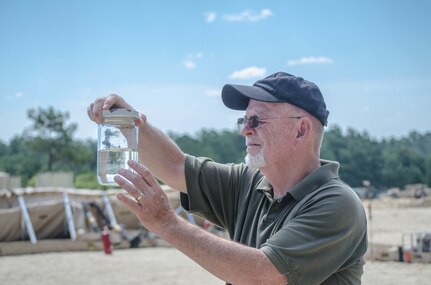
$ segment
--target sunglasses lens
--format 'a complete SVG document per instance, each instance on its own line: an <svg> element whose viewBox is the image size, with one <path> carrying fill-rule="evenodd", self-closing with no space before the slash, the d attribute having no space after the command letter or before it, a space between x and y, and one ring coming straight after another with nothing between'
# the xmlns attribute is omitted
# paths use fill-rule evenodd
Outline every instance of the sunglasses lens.
<svg viewBox="0 0 431 285"><path fill-rule="evenodd" d="M259 118L257 116L253 116L249 118L238 118L238 120L236 122L239 128L241 128L246 124L248 123L248 126L251 128L257 128L258 125L259 127Z"/></svg>
<svg viewBox="0 0 431 285"><path fill-rule="evenodd" d="M251 128L255 128L259 126L260 122L258 117L257 116L253 116L249 118L239 118L237 119L237 123L238 127L242 127L246 124L248 123L248 126Z"/></svg>
<svg viewBox="0 0 431 285"><path fill-rule="evenodd" d="M259 121L258 117L254 116L253 116L249 118L249 122L248 122L250 127L253 128L254 128L258 127L259 123Z"/></svg>

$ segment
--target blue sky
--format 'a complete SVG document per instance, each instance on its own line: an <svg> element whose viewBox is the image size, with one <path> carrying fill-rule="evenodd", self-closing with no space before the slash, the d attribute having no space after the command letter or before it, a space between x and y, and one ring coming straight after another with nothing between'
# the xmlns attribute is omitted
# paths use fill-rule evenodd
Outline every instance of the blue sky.
<svg viewBox="0 0 431 285"><path fill-rule="evenodd" d="M378 1L374 0L352 1L213 1L209 0L193 1L53 1L0 0L0 140L7 142L30 125L25 112L31 108L52 106L71 115L70 121L79 125L75 138L96 138L96 126L86 117L86 107L95 99L111 93L120 94L137 109L146 114L151 122L163 130L192 133L204 127L220 129L235 128L235 119L243 113L224 108L220 98L220 90L225 83L249 84L276 71L285 71L313 81L320 87L330 111L329 126L336 124L345 129L350 127L358 131L368 131L373 138L406 136L410 131L431 132L431 1Z"/></svg>

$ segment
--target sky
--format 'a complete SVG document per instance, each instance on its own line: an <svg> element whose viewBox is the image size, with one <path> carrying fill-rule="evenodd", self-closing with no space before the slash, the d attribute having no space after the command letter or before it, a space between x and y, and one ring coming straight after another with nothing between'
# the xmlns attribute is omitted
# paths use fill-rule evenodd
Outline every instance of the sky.
<svg viewBox="0 0 431 285"><path fill-rule="evenodd" d="M375 139L406 136L413 130L422 133L431 132L431 1L419 0L305 1L223 1L205 0L185 1L111 0L75 1L45 0L0 0L0 140L6 143L32 125L25 112L32 108L53 106L56 110L70 113L69 123L78 123L77 139L97 138L97 127L86 115L86 107L96 99L112 93L119 94L137 110L147 115L149 122L165 131L194 134L203 128L222 129L234 129L237 117L243 116L243 112L230 110L223 105L220 95L223 85L228 83L249 85L274 72L283 71L302 77L317 84L323 93L330 113L329 128L336 125L345 130L351 128L359 132L366 132Z"/></svg>

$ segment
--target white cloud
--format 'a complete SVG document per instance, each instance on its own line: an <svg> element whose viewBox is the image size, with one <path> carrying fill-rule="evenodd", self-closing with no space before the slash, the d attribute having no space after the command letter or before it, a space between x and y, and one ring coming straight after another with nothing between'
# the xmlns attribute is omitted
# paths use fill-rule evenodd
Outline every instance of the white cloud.
<svg viewBox="0 0 431 285"><path fill-rule="evenodd" d="M205 15L205 22L210 23L214 22L216 20L217 16L218 15L214 12L206 12Z"/></svg>
<svg viewBox="0 0 431 285"><path fill-rule="evenodd" d="M9 94L4 96L5 99L10 100L18 100L20 99L25 95L21 92L19 91L17 92L13 95Z"/></svg>
<svg viewBox="0 0 431 285"><path fill-rule="evenodd" d="M205 92L207 96L212 97L217 97L221 95L221 90L217 89L208 89L210 90L206 90Z"/></svg>
<svg viewBox="0 0 431 285"><path fill-rule="evenodd" d="M264 19L272 16L273 15L271 10L267 9L262 9L260 13L260 19Z"/></svg>
<svg viewBox="0 0 431 285"><path fill-rule="evenodd" d="M228 77L231 79L248 79L256 77L263 77L266 73L266 69L253 66L237 71L235 71Z"/></svg>
<svg viewBox="0 0 431 285"><path fill-rule="evenodd" d="M333 60L329 58L324 56L319 56L321 57L303 57L299 59L295 60L288 60L287 65L290 66L300 65L309 64L332 64L333 62Z"/></svg>
<svg viewBox="0 0 431 285"><path fill-rule="evenodd" d="M196 61L200 60L204 57L204 53L200 52L197 52L193 54L191 53L187 54L186 59L185 58L182 62L183 66L187 69L195 69L197 66Z"/></svg>
<svg viewBox="0 0 431 285"><path fill-rule="evenodd" d="M223 19L226 21L231 22L241 22L246 21L251 22L263 20L271 16L272 16L272 14L271 10L267 9L262 9L259 13L255 13L255 12L250 10L246 10L238 14L227 14L223 15Z"/></svg>
<svg viewBox="0 0 431 285"><path fill-rule="evenodd" d="M184 61L182 62L186 69L192 69L196 68L196 64L191 60L187 59L186 60L182 60Z"/></svg>

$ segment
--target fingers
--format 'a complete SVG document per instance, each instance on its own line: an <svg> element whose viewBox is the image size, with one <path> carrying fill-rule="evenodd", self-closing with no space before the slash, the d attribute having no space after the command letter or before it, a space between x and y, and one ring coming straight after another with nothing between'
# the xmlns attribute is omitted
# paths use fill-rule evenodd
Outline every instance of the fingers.
<svg viewBox="0 0 431 285"><path fill-rule="evenodd" d="M140 127L144 126L145 122L146 124L147 119L145 115L141 113L139 113L139 117L135 122L136 125Z"/></svg>
<svg viewBox="0 0 431 285"><path fill-rule="evenodd" d="M147 187L141 179L140 178L141 182L140 181L139 183L138 178L132 176L138 176L135 174L131 173L131 172L124 169L123 169L118 172L121 175L115 175L114 178L115 182L117 182L120 187L121 187L125 190L133 197L138 201L143 197L145 197L145 192L144 194L142 190L142 186ZM137 181L136 185L134 181ZM140 184L139 187L137 184Z"/></svg>
<svg viewBox="0 0 431 285"><path fill-rule="evenodd" d="M87 114L90 119L94 121L95 121L93 113L93 109L94 103L91 103L89 107L87 107Z"/></svg>
<svg viewBox="0 0 431 285"><path fill-rule="evenodd" d="M149 170L148 168L141 164L135 161L131 160L129 160L128 163L128 165L138 173L147 184L151 187L158 185L158 182Z"/></svg>
<svg viewBox="0 0 431 285"><path fill-rule="evenodd" d="M96 102L91 103L87 110L88 117L93 121L99 124L102 123L103 120L102 115L102 108L104 104L104 102L106 98L99 98L94 101Z"/></svg>
<svg viewBox="0 0 431 285"><path fill-rule="evenodd" d="M118 107L122 108L133 109L130 105L125 102L123 98L115 94L111 94L107 97L106 97L102 105L102 109L104 110L108 110L112 108L110 107Z"/></svg>
<svg viewBox="0 0 431 285"><path fill-rule="evenodd" d="M133 212L137 213L141 210L141 206L136 202L130 199L121 193L117 195L117 198L133 211Z"/></svg>
<svg viewBox="0 0 431 285"><path fill-rule="evenodd" d="M102 111L104 110L108 110L114 107L133 109L130 105L125 102L124 99L119 96L115 94L112 94L106 97L96 99L94 103L91 103L89 107L87 109L87 113L90 119L94 121L99 124L103 122Z"/></svg>
<svg viewBox="0 0 431 285"><path fill-rule="evenodd" d="M133 170L120 169L114 179L117 183L133 197L131 200L124 195L117 195L118 199L131 209L147 229L156 233L165 228L168 223L173 221L173 217L176 217L175 213L169 204L169 201L166 195L163 191L155 178L145 166L137 162L129 160L128 164Z"/></svg>
<svg viewBox="0 0 431 285"><path fill-rule="evenodd" d="M138 192L133 191L132 194L130 191L129 193L136 198L138 197L138 196L142 191L145 195L145 193L150 191L152 190L148 188L152 187L145 181L141 175L125 169L118 169L118 174L122 176L136 188Z"/></svg>
<svg viewBox="0 0 431 285"><path fill-rule="evenodd" d="M148 169L144 165L132 160L128 160L128 165L137 173L124 169L117 170L119 175L115 175L114 179L118 184L138 201L143 197L152 197L157 191L160 187L157 181Z"/></svg>

